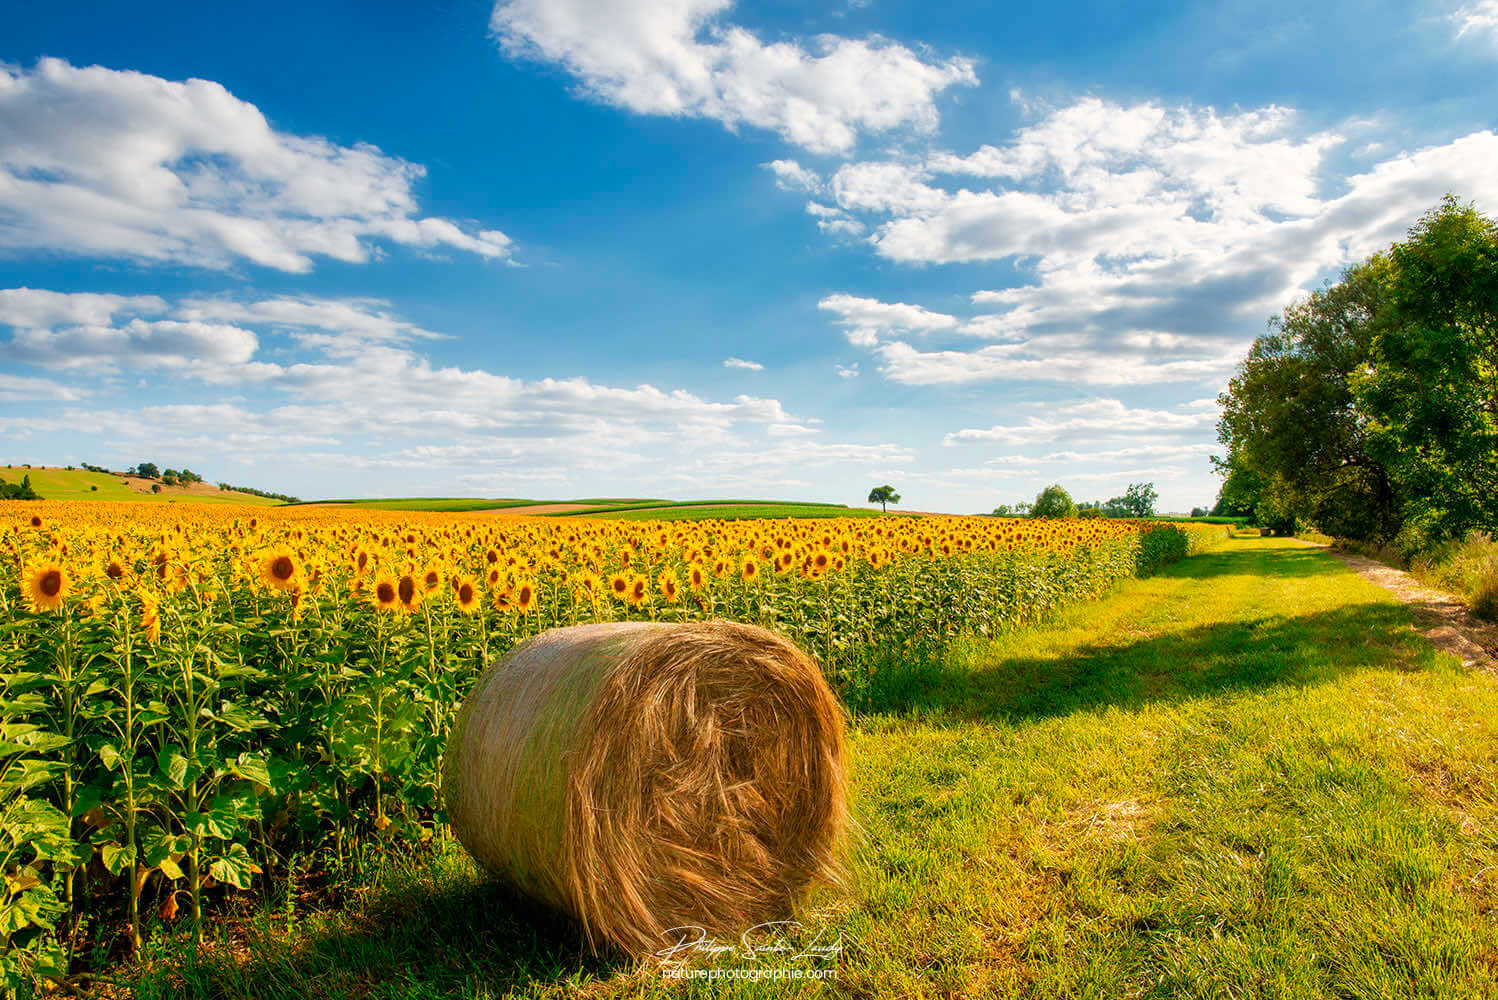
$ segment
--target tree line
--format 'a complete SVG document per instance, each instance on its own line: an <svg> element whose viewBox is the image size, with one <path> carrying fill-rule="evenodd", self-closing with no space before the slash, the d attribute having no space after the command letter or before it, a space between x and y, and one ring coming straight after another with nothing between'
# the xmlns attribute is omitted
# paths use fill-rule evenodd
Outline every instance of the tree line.
<svg viewBox="0 0 1498 1000"><path fill-rule="evenodd" d="M999 505L993 509L992 516L1005 517L1061 518L1084 517L1137 518L1149 517L1155 515L1158 494L1152 482L1130 484L1123 495L1103 501L1075 502L1069 492L1059 484L1052 484L1044 488L1033 501Z"/></svg>
<svg viewBox="0 0 1498 1000"><path fill-rule="evenodd" d="M1450 194L1412 227L1406 239L1346 270L1340 278L1286 309L1256 341L1219 401L1224 409L1217 429L1227 454L1214 459L1224 479L1216 513L1250 516L1283 531L1305 522L1333 536L1394 546L1408 554L1498 526L1498 224Z"/></svg>

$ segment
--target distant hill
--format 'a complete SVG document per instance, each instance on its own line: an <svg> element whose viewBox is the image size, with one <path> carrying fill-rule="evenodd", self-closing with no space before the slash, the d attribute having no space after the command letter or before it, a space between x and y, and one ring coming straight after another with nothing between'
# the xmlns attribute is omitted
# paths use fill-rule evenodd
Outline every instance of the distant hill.
<svg viewBox="0 0 1498 1000"><path fill-rule="evenodd" d="M262 506L279 506L281 501L230 490L223 490L210 483L195 483L183 486L165 486L154 480L133 476L58 467L32 467L0 465L0 477L9 482L19 483L24 476L29 476L33 490L42 498L48 500L93 500L180 501L236 504ZM153 492L152 486L160 486L159 492Z"/></svg>

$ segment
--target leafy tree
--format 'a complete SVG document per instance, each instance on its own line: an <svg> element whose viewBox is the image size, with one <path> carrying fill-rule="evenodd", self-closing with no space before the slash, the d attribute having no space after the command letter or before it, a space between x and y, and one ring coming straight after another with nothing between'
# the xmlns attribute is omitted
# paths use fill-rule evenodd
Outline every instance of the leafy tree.
<svg viewBox="0 0 1498 1000"><path fill-rule="evenodd" d="M159 473L158 468L154 463L148 462L142 462L136 468L136 474L140 477L150 479L158 478Z"/></svg>
<svg viewBox="0 0 1498 1000"><path fill-rule="evenodd" d="M1030 511L1031 518L1069 518L1077 516L1078 508L1068 492L1057 483L1048 486L1039 493Z"/></svg>
<svg viewBox="0 0 1498 1000"><path fill-rule="evenodd" d="M1369 422L1369 449L1401 484L1406 516L1425 544L1465 535L1470 530L1498 527L1498 225L1449 195L1415 225L1407 239L1389 250L1388 321L1379 328L1372 363L1353 380Z"/></svg>
<svg viewBox="0 0 1498 1000"><path fill-rule="evenodd" d="M1118 500L1119 505L1127 511L1129 516L1140 518L1150 517L1155 514L1158 494L1152 483L1134 483L1129 485L1124 496Z"/></svg>
<svg viewBox="0 0 1498 1000"><path fill-rule="evenodd" d="M30 500L43 499L34 490L30 482L29 474L24 474L21 484L9 484L0 478L0 499L11 500Z"/></svg>
<svg viewBox="0 0 1498 1000"><path fill-rule="evenodd" d="M1195 518L1200 518L1209 516L1209 512L1207 508L1199 507L1193 507L1190 512L1190 517Z"/></svg>
<svg viewBox="0 0 1498 1000"><path fill-rule="evenodd" d="M1307 517L1331 535L1396 542L1408 555L1449 538L1498 525L1498 225L1449 195L1414 226L1407 239L1345 272L1341 281L1288 308L1256 342L1224 396L1219 435L1228 455L1215 461L1226 478L1218 507L1232 514L1249 505L1260 523Z"/></svg>
<svg viewBox="0 0 1498 1000"><path fill-rule="evenodd" d="M868 503L879 502L886 513L888 504L893 503L898 504L901 498L891 485L884 485L873 488L868 497Z"/></svg>
<svg viewBox="0 0 1498 1000"><path fill-rule="evenodd" d="M1377 331L1387 314L1388 259L1378 256L1345 272L1341 281L1319 290L1271 321L1269 333L1258 338L1219 402L1224 406L1217 433L1229 454L1217 464L1226 477L1219 507L1222 513L1281 521L1299 513L1332 534L1357 538L1390 538L1398 529L1402 515L1396 487L1383 463L1370 450L1368 421L1360 409L1353 378L1371 363Z"/></svg>

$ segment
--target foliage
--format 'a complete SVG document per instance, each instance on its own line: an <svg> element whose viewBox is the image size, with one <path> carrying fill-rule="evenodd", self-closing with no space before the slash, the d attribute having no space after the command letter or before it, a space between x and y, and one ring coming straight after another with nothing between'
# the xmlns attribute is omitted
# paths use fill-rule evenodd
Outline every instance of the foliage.
<svg viewBox="0 0 1498 1000"><path fill-rule="evenodd" d="M1266 524L1287 526L1302 517L1331 535L1382 543L1397 539L1407 552L1498 524L1498 226L1450 196L1412 229L1408 239L1344 272L1342 280L1289 307L1256 342L1221 400L1223 412L1218 431L1228 455L1216 461L1226 480L1215 513L1250 513Z"/></svg>
<svg viewBox="0 0 1498 1000"><path fill-rule="evenodd" d="M279 500L285 503L296 503L300 502L297 497L285 494L248 487L236 486L221 482L217 484L220 490L246 494L271 499Z"/></svg>
<svg viewBox="0 0 1498 1000"><path fill-rule="evenodd" d="M0 499L7 500L34 500L41 499L32 487L30 475L28 474L23 476L21 484L10 484L0 477Z"/></svg>
<svg viewBox="0 0 1498 1000"><path fill-rule="evenodd" d="M1106 522L899 518L647 523L399 513L350 509L175 507L80 502L32 504L0 537L0 770L0 849L8 851L9 949L25 967L46 972L60 942L76 949L84 929L113 922L138 944L146 913L170 920L181 911L200 929L206 908L265 877L285 878L296 865L336 871L390 845L421 843L441 827L437 769L445 737L478 670L530 635L558 625L605 620L732 618L772 626L814 653L851 707L865 705L879 656L916 656L961 634L994 634L1106 592L1120 579L1154 571L1221 529Z"/></svg>
<svg viewBox="0 0 1498 1000"><path fill-rule="evenodd" d="M1068 492L1058 484L1053 484L1044 488L1037 496L1030 509L1029 516L1033 518L1072 518L1077 516L1078 508Z"/></svg>
<svg viewBox="0 0 1498 1000"><path fill-rule="evenodd" d="M883 510L887 513L887 507L889 503L899 504L901 498L892 486L886 484L872 489L868 497L868 503L880 503Z"/></svg>

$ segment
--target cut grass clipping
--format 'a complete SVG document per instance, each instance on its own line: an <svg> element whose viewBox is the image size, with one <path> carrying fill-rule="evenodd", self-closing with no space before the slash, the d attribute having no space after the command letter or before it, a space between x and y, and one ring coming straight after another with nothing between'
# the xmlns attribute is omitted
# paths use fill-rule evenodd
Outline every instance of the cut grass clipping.
<svg viewBox="0 0 1498 1000"><path fill-rule="evenodd" d="M691 926L729 933L788 915L811 884L838 881L838 849L847 818L843 711L814 661L783 637L755 626L715 621L689 624L607 623L551 630L521 645L483 676L466 701L444 759L444 793L454 833L482 866L515 888L576 918L592 947L608 945L638 956L665 947L668 929Z"/></svg>

